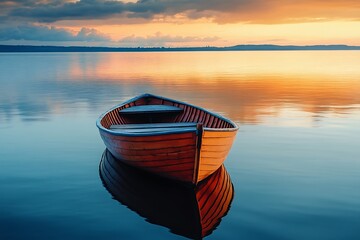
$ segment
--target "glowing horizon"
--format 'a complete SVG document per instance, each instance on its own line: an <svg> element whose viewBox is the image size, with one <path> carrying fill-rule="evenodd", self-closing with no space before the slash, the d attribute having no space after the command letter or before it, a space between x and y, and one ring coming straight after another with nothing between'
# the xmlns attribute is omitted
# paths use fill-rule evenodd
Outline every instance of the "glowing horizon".
<svg viewBox="0 0 360 240"><path fill-rule="evenodd" d="M164 0L125 0L121 1L107 0L42 0L36 1L14 0L0 1L0 44L69 45L132 47L141 46L163 46L167 47L228 46L243 44L311 45L326 44L337 44L360 45L360 32L353 29L360 29L360 2L353 0L330 0L325 3L320 0L283 1L267 0L226 0L222 1L208 0L189 1L185 0L176 1Z"/></svg>

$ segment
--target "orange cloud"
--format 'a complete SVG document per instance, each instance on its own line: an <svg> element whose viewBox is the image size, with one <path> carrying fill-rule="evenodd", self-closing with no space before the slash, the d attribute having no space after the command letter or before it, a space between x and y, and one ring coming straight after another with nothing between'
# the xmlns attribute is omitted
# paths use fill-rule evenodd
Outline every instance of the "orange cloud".
<svg viewBox="0 0 360 240"><path fill-rule="evenodd" d="M359 21L360 1L348 0L343 1L335 0L326 1L318 0L302 0L300 1L262 1L262 3L255 7L251 8L243 8L239 5L234 7L231 11L224 11L220 12L214 11L213 15L214 17L214 21L220 23L229 23L240 22L265 24L311 22L341 20L350 20Z"/></svg>
<svg viewBox="0 0 360 240"><path fill-rule="evenodd" d="M319 0L300 0L296 1L264 0L225 0L221 1L213 0L203 0L193 1L185 0L181 1L161 0L140 0L136 2L129 1L97 0L88 1L82 0L74 2L65 1L48 2L8 1L0 3L0 7L7 7L8 11L6 15L13 18L23 18L46 22L54 22L63 20L100 19L119 18L117 17L128 18L145 19L149 21L166 16L172 16L182 13L186 15L189 19L208 18L219 23L239 22L256 23L280 23L303 22L344 19L349 20L359 20L360 2L353 0L331 0L327 1ZM16 7L11 9L11 4L16 2Z"/></svg>

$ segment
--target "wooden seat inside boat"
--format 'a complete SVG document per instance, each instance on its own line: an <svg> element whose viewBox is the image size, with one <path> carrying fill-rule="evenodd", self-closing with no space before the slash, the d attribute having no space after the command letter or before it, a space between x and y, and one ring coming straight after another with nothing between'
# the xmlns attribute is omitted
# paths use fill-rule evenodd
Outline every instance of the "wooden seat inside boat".
<svg viewBox="0 0 360 240"><path fill-rule="evenodd" d="M122 118L126 119L126 122L131 123L137 123L141 124L148 123L157 123L174 122L176 117L184 111L183 109L175 106L169 105L140 105L136 106L133 106L119 110L119 114Z"/></svg>
<svg viewBox="0 0 360 240"><path fill-rule="evenodd" d="M111 125L110 128L111 130L120 132L129 133L155 133L159 132L180 131L187 131L196 130L197 123L195 122L179 122L175 123L155 123L135 124L131 124Z"/></svg>
<svg viewBox="0 0 360 240"><path fill-rule="evenodd" d="M183 112L183 109L178 107L167 105L142 105L138 106L134 106L120 110L118 114L125 115L144 114L154 114L173 113L179 113Z"/></svg>

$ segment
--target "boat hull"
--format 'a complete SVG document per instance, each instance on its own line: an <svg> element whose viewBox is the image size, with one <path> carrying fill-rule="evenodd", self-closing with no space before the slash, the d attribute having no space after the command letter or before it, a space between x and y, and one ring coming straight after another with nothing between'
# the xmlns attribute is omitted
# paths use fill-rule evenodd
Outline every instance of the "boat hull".
<svg viewBox="0 0 360 240"><path fill-rule="evenodd" d="M174 134L147 136L116 136L105 132L101 132L101 136L108 150L119 160L129 165L141 168L147 171L166 177L187 182L192 182L194 175L194 161L196 153L196 132L193 132Z"/></svg>
<svg viewBox="0 0 360 240"><path fill-rule="evenodd" d="M219 168L224 162L231 148L236 135L236 131L224 131L213 129L204 129L202 136L201 143L199 161L198 174L197 178L199 182L206 178Z"/></svg>

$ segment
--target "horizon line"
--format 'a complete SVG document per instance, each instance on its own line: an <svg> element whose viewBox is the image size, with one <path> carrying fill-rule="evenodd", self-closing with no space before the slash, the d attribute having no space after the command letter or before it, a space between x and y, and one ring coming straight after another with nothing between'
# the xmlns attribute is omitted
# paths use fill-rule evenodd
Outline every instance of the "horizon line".
<svg viewBox="0 0 360 240"><path fill-rule="evenodd" d="M121 47L99 46L65 46L43 45L10 45L0 44L0 52L139 52L154 51L158 52L165 51L282 51L311 50L360 50L360 46L356 45L336 44L301 45L287 45L265 44L243 44L221 47L212 46L192 47L176 47L154 46Z"/></svg>

